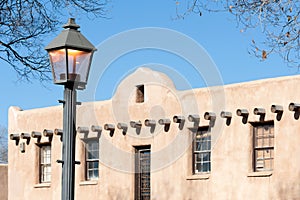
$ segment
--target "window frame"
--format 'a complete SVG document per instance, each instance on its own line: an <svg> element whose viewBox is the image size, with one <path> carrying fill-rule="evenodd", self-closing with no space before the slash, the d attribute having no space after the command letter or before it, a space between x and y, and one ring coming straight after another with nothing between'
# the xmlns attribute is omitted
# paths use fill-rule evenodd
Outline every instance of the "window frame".
<svg viewBox="0 0 300 200"><path fill-rule="evenodd" d="M51 156L52 158L52 148L51 143L45 143L38 145L39 149L39 183L51 183L52 173ZM41 160L45 160L43 156L44 150L48 147L49 147L48 151L50 152L50 155L46 152L46 155L49 155L50 158L46 159L50 162L45 162ZM46 172L45 173L45 169L51 170ZM44 178L47 177L49 178Z"/></svg>
<svg viewBox="0 0 300 200"><path fill-rule="evenodd" d="M99 144L99 140L98 138L94 138L92 139L88 139L84 140L84 147L85 153L84 151L85 157L85 180L88 181L98 180L99 178L99 155L100 151ZM97 158L89 158L89 152L87 148L88 145L92 143L96 143L97 144L98 154L97 152L98 156ZM89 172L90 171L92 171L95 170L97 171L97 176L90 177ZM89 168L89 163L97 163L97 168ZM95 149L91 150L94 151L95 151ZM95 171L93 174L95 175Z"/></svg>
<svg viewBox="0 0 300 200"><path fill-rule="evenodd" d="M275 131L274 121L266 121L262 122L257 122L251 123L252 127L252 150L253 154L252 159L252 164L253 162L252 168L253 172L257 172L272 171L274 170L274 154L275 138L275 134L274 129ZM259 157L257 153L262 152L262 157ZM267 167L266 162L269 162L269 168ZM269 142L267 143L269 144L265 145L265 141ZM261 161L260 165L259 165L258 161ZM263 132L260 134L259 136L259 132Z"/></svg>
<svg viewBox="0 0 300 200"><path fill-rule="evenodd" d="M193 164L192 170L192 174L195 175L207 174L211 172L211 144L212 138L211 131L209 126L201 126L203 127L199 127L196 131L193 131L193 135L192 154L192 166ZM204 138L210 138L207 140L203 140L202 146L203 145L205 141L207 149L195 150L197 149L196 144L197 146L197 139L201 139L200 140ZM206 155L204 154L208 154L208 160L206 161L204 161L204 157L201 157L201 161L197 162L197 155ZM198 171L196 165L199 164L202 166L202 170ZM208 168L206 169L204 168L204 164L208 164ZM197 137L199 135L201 136L198 138Z"/></svg>

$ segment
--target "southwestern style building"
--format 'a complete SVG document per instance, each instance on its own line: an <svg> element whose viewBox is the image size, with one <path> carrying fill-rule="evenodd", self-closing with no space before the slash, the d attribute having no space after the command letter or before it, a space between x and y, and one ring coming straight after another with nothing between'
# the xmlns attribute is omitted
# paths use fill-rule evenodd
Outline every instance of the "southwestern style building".
<svg viewBox="0 0 300 200"><path fill-rule="evenodd" d="M177 91L172 82L166 75L146 68L140 68L122 81L111 100L86 103L77 106L77 122L76 159L79 163L76 167L75 194L77 200L86 199L128 199L145 200L178 199L187 200L210 199L228 199L232 200L249 199L300 199L300 131L300 94L298 87L300 83L300 76L283 77L216 87ZM62 128L62 106L24 110L12 106L9 111L9 131L8 200L40 200L55 200L60 199L61 187L61 164L57 162L61 157L62 146L61 139L64 134Z"/></svg>

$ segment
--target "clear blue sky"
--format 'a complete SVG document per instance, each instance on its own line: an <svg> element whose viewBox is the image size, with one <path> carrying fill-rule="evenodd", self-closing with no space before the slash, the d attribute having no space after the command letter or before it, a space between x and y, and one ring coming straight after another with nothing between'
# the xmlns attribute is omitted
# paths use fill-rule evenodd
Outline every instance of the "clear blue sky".
<svg viewBox="0 0 300 200"><path fill-rule="evenodd" d="M146 1L137 0L125 1L117 0L112 2L109 14L111 19L99 19L76 18L76 22L81 26L81 32L96 46L101 47L101 43L116 34L132 29L147 27L157 27L171 29L179 32L189 37L194 40L206 50L216 65L225 84L254 80L271 77L276 77L290 75L295 75L298 73L297 69L289 68L283 63L279 57L273 56L269 57L266 61L262 62L247 53L252 39L261 37L259 30L251 30L241 33L234 20L234 17L229 14L215 13L204 13L201 17L197 15L191 15L182 20L173 20L176 16L176 10L175 1L171 0L163 1L158 0ZM180 57L166 52L154 50L144 49L127 54L112 62L107 71L101 78L96 93L95 100L110 99L120 80L137 67L149 63L155 63L166 66L174 70L181 76L187 80L189 85L194 88L205 87L201 77L193 72L193 67ZM7 113L9 106L18 106L25 110L30 109L49 106L58 105L57 100L63 98L63 87L55 85L51 82L40 84L37 80L30 83L18 81L18 77L12 68L5 63L0 62L2 71L1 76L1 85L2 97L0 103L0 125L7 127ZM98 49L96 56L107 49ZM178 84L178 89L185 89L185 87ZM49 36L46 40L51 41L54 36ZM91 67L96 67L94 63Z"/></svg>

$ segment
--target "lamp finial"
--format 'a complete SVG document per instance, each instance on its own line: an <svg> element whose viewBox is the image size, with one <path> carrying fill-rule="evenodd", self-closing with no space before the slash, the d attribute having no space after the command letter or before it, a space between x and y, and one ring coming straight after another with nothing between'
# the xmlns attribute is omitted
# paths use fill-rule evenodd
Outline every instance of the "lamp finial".
<svg viewBox="0 0 300 200"><path fill-rule="evenodd" d="M77 24L76 25L75 18L69 18L67 24L64 25L63 28L67 29L67 28L76 30L81 27Z"/></svg>

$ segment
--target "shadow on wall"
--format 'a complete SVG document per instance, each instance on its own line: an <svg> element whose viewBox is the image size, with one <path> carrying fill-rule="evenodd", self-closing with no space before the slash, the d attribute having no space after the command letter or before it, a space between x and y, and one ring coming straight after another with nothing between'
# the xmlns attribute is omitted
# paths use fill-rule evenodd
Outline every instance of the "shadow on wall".
<svg viewBox="0 0 300 200"><path fill-rule="evenodd" d="M299 196L300 190L300 186L299 182L295 182L293 183L286 184L280 183L274 184L273 191L270 191L271 195L271 199L282 199L297 200L300 198L294 198L298 196ZM273 196L272 197L272 192L275 195Z"/></svg>

